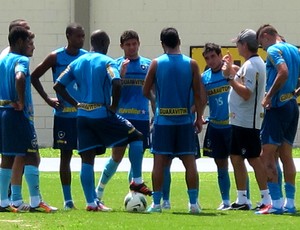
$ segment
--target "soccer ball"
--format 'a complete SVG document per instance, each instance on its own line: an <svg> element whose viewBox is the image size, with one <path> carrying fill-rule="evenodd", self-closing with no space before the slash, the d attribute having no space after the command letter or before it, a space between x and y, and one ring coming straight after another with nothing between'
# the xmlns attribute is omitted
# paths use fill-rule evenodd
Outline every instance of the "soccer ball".
<svg viewBox="0 0 300 230"><path fill-rule="evenodd" d="M125 196L124 201L124 203L126 211L131 212L141 212L145 211L145 210L147 206L147 201L145 195L144 195L141 193L136 192L132 191L131 191Z"/></svg>

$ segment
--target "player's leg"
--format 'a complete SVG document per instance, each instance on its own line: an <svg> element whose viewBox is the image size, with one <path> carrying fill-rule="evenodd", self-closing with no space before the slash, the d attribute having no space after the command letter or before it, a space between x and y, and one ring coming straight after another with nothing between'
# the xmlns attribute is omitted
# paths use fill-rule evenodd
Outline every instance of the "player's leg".
<svg viewBox="0 0 300 230"><path fill-rule="evenodd" d="M222 202L218 210L222 210L230 207L230 179L228 169L228 158L224 159L220 158L219 159L215 158L214 160L216 164L217 168L218 184L222 200Z"/></svg>
<svg viewBox="0 0 300 230"><path fill-rule="evenodd" d="M60 178L62 189L64 200L64 207L66 210L75 209L74 203L72 198L71 187L71 171L70 164L73 152L73 150L77 149L77 118L71 117L61 117L54 115L53 138L53 149L60 149L60 163L59 170Z"/></svg>
<svg viewBox="0 0 300 230"><path fill-rule="evenodd" d="M149 147L148 139L150 130L149 129L149 122L147 119L146 121L142 120L129 120L132 124L143 136L137 140L133 141L129 143L129 151L128 149L129 160L131 164L132 178L132 180L130 184L130 189L134 191L140 192L146 195L152 195L152 191L146 186L143 180L142 173L142 164L143 156L145 148Z"/></svg>
<svg viewBox="0 0 300 230"><path fill-rule="evenodd" d="M265 169L263 164L260 158L258 157L254 157L252 158L248 158L248 161L251 166L254 170L255 175L257 183L259 187L261 195L262 200L261 198L260 206L256 208L258 209L257 211L266 207L267 206L271 205L271 198L269 194L270 193L268 188L267 185L267 179Z"/></svg>
<svg viewBox="0 0 300 230"><path fill-rule="evenodd" d="M292 213L292 209L295 209L295 186L296 170L294 162L292 156L292 146L285 142L279 147L280 157L280 159L282 163L283 167L285 186L284 185L286 197L284 204L284 208ZM295 210L293 213L297 212Z"/></svg>
<svg viewBox="0 0 300 230"><path fill-rule="evenodd" d="M71 187L71 171L70 164L73 152L72 150L65 150L61 149L60 152L60 166L59 170L60 174L60 180L61 182L64 199L64 208L67 209L71 209L75 208L74 203L72 198Z"/></svg>
<svg viewBox="0 0 300 230"><path fill-rule="evenodd" d="M163 174L164 174L163 176L164 180L163 178L162 195L162 200L163 198L162 207L164 209L169 209L171 208L170 199L170 194L171 178L171 174L170 169L172 161L172 159L170 156L166 166L164 167Z"/></svg>
<svg viewBox="0 0 300 230"><path fill-rule="evenodd" d="M99 180L96 189L97 198L101 201L102 200L105 188L105 187L109 181L115 173L119 165L123 158L126 148L126 146L122 146L120 147L113 147L112 150L112 155L107 161L102 172Z"/></svg>
<svg viewBox="0 0 300 230"><path fill-rule="evenodd" d="M87 205L87 211L98 210L98 206L95 201L94 198L95 185L94 176L94 160L96 155L94 149L90 150L86 151L80 152L81 160L81 164L80 179L81 183L84 193Z"/></svg>
<svg viewBox="0 0 300 230"><path fill-rule="evenodd" d="M8 156L2 155L1 159L0 172L0 212L17 212L17 209L10 205L10 201L8 195L8 190L12 175L12 168L14 160L14 156Z"/></svg>
<svg viewBox="0 0 300 230"><path fill-rule="evenodd" d="M13 206L17 208L21 211L27 211L30 209L30 205L26 203L24 203L22 195L22 179L24 171L24 167L25 161L23 156L16 156L14 162L12 169L11 189L11 201Z"/></svg>
<svg viewBox="0 0 300 230"><path fill-rule="evenodd" d="M161 212L161 205L160 205L162 194L162 187L164 178L163 177L163 171L168 159L168 156L160 154L154 154L153 158L154 158L152 173L152 175L153 199L152 203L150 206L147 210L147 212Z"/></svg>

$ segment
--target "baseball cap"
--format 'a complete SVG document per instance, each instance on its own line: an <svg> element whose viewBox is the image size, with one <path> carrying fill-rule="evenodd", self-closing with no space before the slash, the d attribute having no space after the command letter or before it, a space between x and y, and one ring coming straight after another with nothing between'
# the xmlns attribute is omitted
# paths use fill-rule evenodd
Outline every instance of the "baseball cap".
<svg viewBox="0 0 300 230"><path fill-rule="evenodd" d="M241 31L236 38L232 39L232 42L236 43L237 42L246 42L247 44L252 46L253 47L257 46L258 48L258 42L256 38L256 32L254 30L250 29L246 29L242 31Z"/></svg>

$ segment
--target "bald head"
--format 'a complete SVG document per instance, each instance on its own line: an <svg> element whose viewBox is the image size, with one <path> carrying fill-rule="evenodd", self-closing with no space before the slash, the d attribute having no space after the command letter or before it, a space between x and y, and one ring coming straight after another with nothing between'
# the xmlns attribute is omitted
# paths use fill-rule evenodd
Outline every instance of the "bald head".
<svg viewBox="0 0 300 230"><path fill-rule="evenodd" d="M93 32L90 39L91 39L91 50L97 52L104 54L107 54L108 48L110 43L110 39L108 35L105 31L99 30L97 30Z"/></svg>

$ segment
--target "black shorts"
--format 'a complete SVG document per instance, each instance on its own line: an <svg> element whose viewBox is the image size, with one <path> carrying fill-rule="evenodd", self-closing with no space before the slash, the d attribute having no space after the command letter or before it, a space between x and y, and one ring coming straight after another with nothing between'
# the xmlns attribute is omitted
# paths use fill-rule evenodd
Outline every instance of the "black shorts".
<svg viewBox="0 0 300 230"><path fill-rule="evenodd" d="M239 155L243 157L244 158L255 158L260 156L261 151L260 130L258 129L254 129L241 127L232 125L232 135L231 148L231 152L230 150L231 155Z"/></svg>

